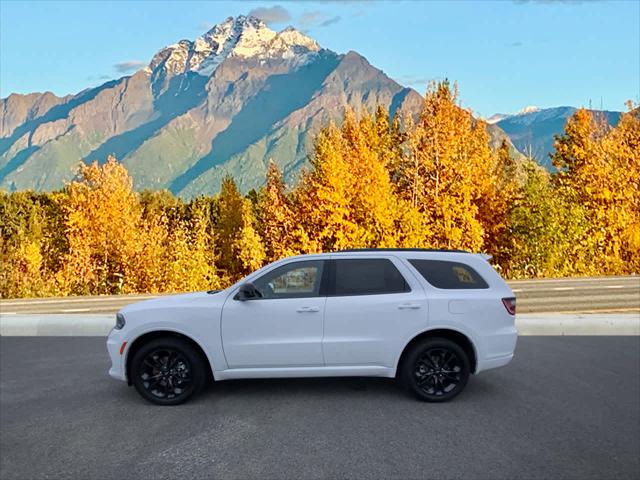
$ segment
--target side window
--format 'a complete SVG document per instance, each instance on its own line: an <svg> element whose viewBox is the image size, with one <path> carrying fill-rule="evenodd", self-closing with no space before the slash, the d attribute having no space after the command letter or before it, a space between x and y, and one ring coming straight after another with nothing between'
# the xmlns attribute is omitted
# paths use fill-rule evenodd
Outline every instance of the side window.
<svg viewBox="0 0 640 480"><path fill-rule="evenodd" d="M333 286L333 295L340 296L398 293L411 291L404 278L395 266L389 259L334 259Z"/></svg>
<svg viewBox="0 0 640 480"><path fill-rule="evenodd" d="M290 263L277 268L265 274L253 282L255 286L265 299L276 298L292 298L315 297L319 296L321 282L325 262L321 260L314 261L303 261Z"/></svg>
<svg viewBox="0 0 640 480"><path fill-rule="evenodd" d="M422 275L427 282L437 288L444 289L485 289L489 287L485 280L471 267L462 263L450 261L428 260L423 260L413 259L409 261L414 268Z"/></svg>

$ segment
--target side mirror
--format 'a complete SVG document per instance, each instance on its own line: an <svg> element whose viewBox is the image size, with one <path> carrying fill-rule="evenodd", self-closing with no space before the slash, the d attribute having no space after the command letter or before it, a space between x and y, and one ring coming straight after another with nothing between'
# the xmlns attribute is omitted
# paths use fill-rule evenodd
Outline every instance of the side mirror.
<svg viewBox="0 0 640 480"><path fill-rule="evenodd" d="M244 301L259 298L263 296L260 293L256 288L253 283L247 282L240 285L239 290L235 297L238 301Z"/></svg>

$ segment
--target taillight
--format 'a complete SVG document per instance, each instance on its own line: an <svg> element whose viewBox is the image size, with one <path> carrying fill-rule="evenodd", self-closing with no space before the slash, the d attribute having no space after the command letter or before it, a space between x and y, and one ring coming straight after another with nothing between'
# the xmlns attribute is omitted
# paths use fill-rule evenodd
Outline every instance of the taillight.
<svg viewBox="0 0 640 480"><path fill-rule="evenodd" d="M509 297L507 298L502 298L502 302L504 305L509 314L514 315L516 314L516 298L514 297Z"/></svg>

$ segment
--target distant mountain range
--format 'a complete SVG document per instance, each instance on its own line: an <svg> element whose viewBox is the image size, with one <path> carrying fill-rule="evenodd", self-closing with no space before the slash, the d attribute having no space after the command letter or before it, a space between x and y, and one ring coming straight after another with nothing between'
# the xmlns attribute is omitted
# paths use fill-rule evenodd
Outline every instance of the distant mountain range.
<svg viewBox="0 0 640 480"><path fill-rule="evenodd" d="M541 165L549 169L553 169L551 162L550 155L553 151L554 135L562 133L567 119L576 112L577 108L566 106L542 109L537 107L529 106L515 114L496 114L488 118L487 122L501 128L509 137L515 146L521 153L534 158ZM617 125L622 112L593 110L594 114L605 116L608 123L613 126Z"/></svg>
<svg viewBox="0 0 640 480"><path fill-rule="evenodd" d="M316 41L291 27L279 32L272 31L258 18L240 16L229 18L194 40L182 40L159 51L147 66L134 73L73 95L59 97L49 92L24 95L14 94L0 101L0 189L55 190L72 178L79 161L103 161L112 153L127 166L137 188L168 189L184 197L217 192L222 178L227 174L234 176L243 192L263 184L269 159L273 159L281 168L288 180L292 180L307 161L313 137L330 119L339 119L348 105L357 111L373 111L378 104L386 106L392 115L399 110L418 114L423 100L416 91L398 84L356 52L341 54L320 47ZM523 117L516 114L488 126L494 148L510 135L515 145L524 152L529 145L543 164L550 134L561 131L564 117L522 124Z"/></svg>

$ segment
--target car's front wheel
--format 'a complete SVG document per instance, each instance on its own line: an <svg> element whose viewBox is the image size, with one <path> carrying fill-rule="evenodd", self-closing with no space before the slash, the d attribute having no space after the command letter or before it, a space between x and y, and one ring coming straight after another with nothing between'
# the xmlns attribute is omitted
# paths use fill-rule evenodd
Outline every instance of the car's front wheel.
<svg viewBox="0 0 640 480"><path fill-rule="evenodd" d="M445 338L429 338L415 344L408 352L403 362L401 375L405 383L419 399L430 402L443 402L452 399L464 389L470 374L470 363L467 355L459 345L452 341Z"/></svg>
<svg viewBox="0 0 640 480"><path fill-rule="evenodd" d="M160 405L176 405L184 402L194 394L201 390L205 382L206 368L201 355L187 342L179 338L166 337L152 340L142 346L133 357L130 371L132 383L141 396L153 403Z"/></svg>

